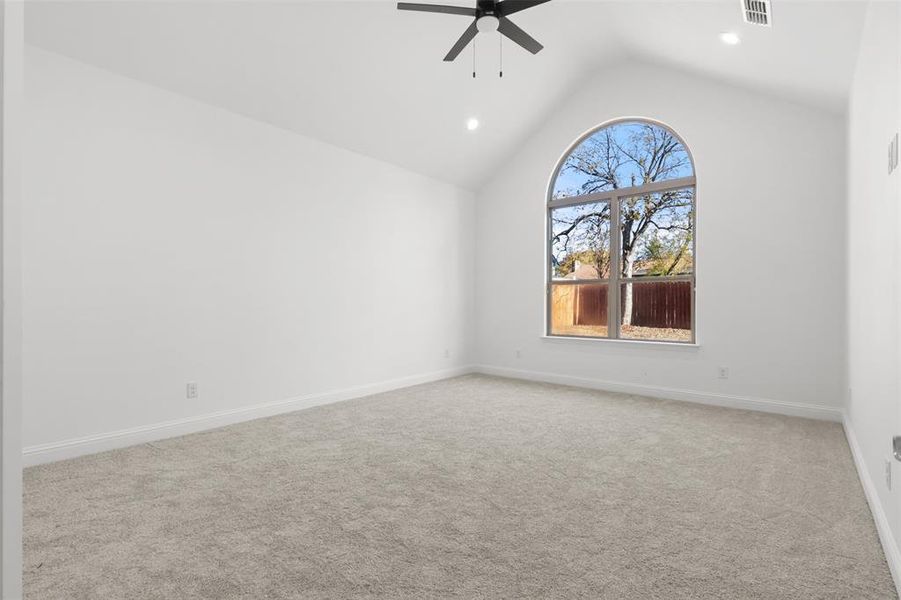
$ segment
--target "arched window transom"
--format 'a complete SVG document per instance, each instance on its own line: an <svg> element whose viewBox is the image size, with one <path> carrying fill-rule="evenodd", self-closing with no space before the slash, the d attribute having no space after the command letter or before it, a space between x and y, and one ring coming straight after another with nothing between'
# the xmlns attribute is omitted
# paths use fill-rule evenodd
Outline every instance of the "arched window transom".
<svg viewBox="0 0 901 600"><path fill-rule="evenodd" d="M683 141L670 129L652 121L626 120L605 125L578 141L557 167L548 202L548 262L547 334L553 336L695 343L695 263L696 181L691 156Z"/></svg>

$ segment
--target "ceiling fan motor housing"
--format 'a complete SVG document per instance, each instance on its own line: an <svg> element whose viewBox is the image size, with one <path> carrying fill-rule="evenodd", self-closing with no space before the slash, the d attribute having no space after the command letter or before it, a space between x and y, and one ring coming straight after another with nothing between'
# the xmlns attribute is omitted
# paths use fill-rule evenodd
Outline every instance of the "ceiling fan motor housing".
<svg viewBox="0 0 901 600"><path fill-rule="evenodd" d="M496 16L496 6L497 2L494 0L478 0L477 5L477 19L485 15L489 15Z"/></svg>

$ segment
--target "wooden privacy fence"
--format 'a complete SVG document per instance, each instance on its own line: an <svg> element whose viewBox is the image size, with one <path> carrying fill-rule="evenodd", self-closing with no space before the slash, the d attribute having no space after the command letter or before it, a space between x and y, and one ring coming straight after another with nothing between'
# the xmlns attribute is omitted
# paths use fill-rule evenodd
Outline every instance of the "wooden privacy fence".
<svg viewBox="0 0 901 600"><path fill-rule="evenodd" d="M678 282L641 282L632 285L633 301L631 320L633 326L660 328L691 329L691 282L680 281ZM559 326L583 325L592 326L607 326L607 285L554 285L552 296L552 322ZM621 307L625 304L625 284L621 292Z"/></svg>
<svg viewBox="0 0 901 600"><path fill-rule="evenodd" d="M687 281L677 282L656 282L633 284L633 296L632 325L646 327L684 329L691 329L691 323L692 283Z"/></svg>

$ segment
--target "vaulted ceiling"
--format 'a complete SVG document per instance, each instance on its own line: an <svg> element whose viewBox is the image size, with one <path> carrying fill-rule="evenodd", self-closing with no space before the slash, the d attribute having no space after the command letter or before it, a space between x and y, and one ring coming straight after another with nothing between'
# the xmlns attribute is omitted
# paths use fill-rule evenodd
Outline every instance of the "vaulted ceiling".
<svg viewBox="0 0 901 600"><path fill-rule="evenodd" d="M599 1L556 0L515 15L512 19L546 46L536 57L509 43L503 44L504 78L498 78L499 44L497 34L484 34L453 63L442 63L443 56L469 23L465 17L397 11L392 1L249 1L145 2L141 0L28 2L26 12L27 42L208 103L475 190L563 98L608 65L629 58L670 65L836 112L843 112L856 58L865 5L857 1L773 0L774 27L764 28L743 24L739 0ZM717 38L722 31L735 31L742 37L742 44L728 48ZM474 115L482 124L476 132L468 132L464 122ZM468 6L472 1L422 0ZM472 78L474 57L478 78Z"/></svg>

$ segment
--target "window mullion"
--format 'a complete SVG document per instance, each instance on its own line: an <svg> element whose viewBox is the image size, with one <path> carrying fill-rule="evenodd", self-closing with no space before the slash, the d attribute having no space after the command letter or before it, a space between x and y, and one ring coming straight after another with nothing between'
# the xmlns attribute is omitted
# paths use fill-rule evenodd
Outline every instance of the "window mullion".
<svg viewBox="0 0 901 600"><path fill-rule="evenodd" d="M610 272L608 290L608 336L612 339L619 339L620 335L619 303L620 301L619 284L621 269L620 263L621 257L620 247L621 243L620 218L620 196L613 196L610 201L610 213L611 217L610 230L611 234L610 250L611 254L610 261Z"/></svg>

